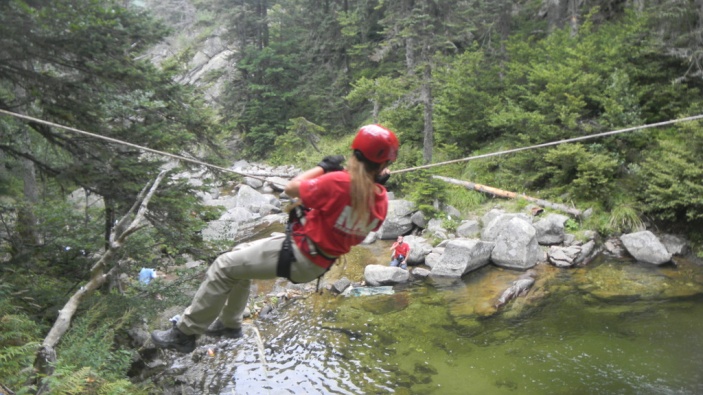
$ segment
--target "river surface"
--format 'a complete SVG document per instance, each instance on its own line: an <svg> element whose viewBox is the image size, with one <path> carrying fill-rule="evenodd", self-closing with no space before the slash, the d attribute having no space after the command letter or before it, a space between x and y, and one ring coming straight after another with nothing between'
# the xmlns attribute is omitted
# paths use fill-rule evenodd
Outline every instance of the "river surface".
<svg viewBox="0 0 703 395"><path fill-rule="evenodd" d="M631 296L611 299L598 298L572 284L579 271L594 270L600 265L629 265L602 258L583 269L558 270L541 290L533 290L540 297L518 299L492 315L477 314L476 299L481 297L477 290L497 269L490 266L464 276L460 281L436 281L431 279L396 288L391 295L348 297L316 294L282 308L274 319L256 321L245 327L246 337L239 342L233 380L220 394L617 394L703 394L703 298L700 293L679 298L640 298ZM703 267L692 265L691 281L701 282ZM650 267L654 274L663 268Z"/></svg>

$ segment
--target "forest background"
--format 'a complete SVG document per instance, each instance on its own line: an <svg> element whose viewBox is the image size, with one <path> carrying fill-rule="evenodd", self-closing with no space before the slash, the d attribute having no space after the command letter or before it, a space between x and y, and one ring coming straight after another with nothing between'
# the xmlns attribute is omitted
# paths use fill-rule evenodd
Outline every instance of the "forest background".
<svg viewBox="0 0 703 395"><path fill-rule="evenodd" d="M378 121L396 132L402 143L397 169L703 114L703 1L478 0L474 1L228 0L111 1L85 0L1 0L0 5L0 109L228 167L236 159L310 167L327 154L346 153L358 126ZM95 262L108 245L116 223L129 212L140 191L155 178L166 159L43 124L4 115L0 117L0 233L2 240L0 283L0 388L19 393L36 392L40 385L31 369L37 348L71 294L96 275ZM703 125L694 121L609 137L400 174L391 178L390 189L413 200L431 216L438 201L471 213L487 201L484 195L432 181L429 174L440 174L594 210L592 217L570 226L597 230L604 236L650 227L687 234L699 256L703 254ZM123 331L136 321L154 314L142 300L157 293L178 300L178 282L165 287L114 289L109 277L100 291L83 302L73 325L57 347L58 359L49 382L54 393L148 393L150 388L128 381L133 351L124 345ZM231 174L219 173L210 185L195 187L183 179L170 179L159 186L145 215L151 226L137 231L115 255L111 276L182 259L183 254L209 262L225 246L203 242L197 232L220 213L200 205L194 194L233 179ZM209 72L197 85L177 82L198 49L213 33L226 39L232 50L225 68ZM183 42L178 51L156 64L147 52L167 37ZM78 188L105 203L77 210L65 197ZM215 82L225 84L216 98L203 94ZM182 281L197 281L195 272Z"/></svg>

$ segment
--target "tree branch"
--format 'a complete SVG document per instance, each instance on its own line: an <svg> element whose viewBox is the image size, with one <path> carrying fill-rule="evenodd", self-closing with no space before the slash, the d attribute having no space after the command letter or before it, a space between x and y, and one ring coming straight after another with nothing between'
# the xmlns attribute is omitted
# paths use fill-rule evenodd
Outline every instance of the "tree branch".
<svg viewBox="0 0 703 395"><path fill-rule="evenodd" d="M77 291L73 295L59 312L59 315L51 329L45 338L36 356L34 365L37 369L38 377L49 376L53 373L52 363L57 358L54 348L69 328L74 314L82 300L103 285L109 274L113 273L119 265L114 267L105 274L105 269L111 262L115 252L122 247L128 236L145 226L140 224L147 210L148 203L168 171L164 170L157 177L151 186L147 185L139 194L135 203L129 211L118 222L111 232L109 247L91 269L89 281ZM129 226L123 230L119 225L127 223L127 219L136 211L138 211ZM43 392L45 386L37 385L40 389L37 394Z"/></svg>

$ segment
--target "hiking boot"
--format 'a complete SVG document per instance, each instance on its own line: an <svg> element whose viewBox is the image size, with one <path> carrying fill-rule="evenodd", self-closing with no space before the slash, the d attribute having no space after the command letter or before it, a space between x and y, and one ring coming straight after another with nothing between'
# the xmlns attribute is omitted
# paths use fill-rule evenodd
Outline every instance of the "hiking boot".
<svg viewBox="0 0 703 395"><path fill-rule="evenodd" d="M171 328L171 329L163 331L156 330L151 333L151 337L154 344L159 348L172 349L184 353L190 353L195 349L196 335L187 335L185 334L175 327Z"/></svg>
<svg viewBox="0 0 703 395"><path fill-rule="evenodd" d="M205 334L212 336L220 336L233 339L243 337L242 328L229 328L225 327L223 323L218 319L209 326L205 332Z"/></svg>

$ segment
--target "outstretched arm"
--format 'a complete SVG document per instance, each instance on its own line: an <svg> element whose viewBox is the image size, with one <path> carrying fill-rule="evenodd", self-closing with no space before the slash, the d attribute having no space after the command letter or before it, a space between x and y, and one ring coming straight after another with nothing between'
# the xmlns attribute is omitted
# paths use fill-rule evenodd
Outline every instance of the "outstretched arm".
<svg viewBox="0 0 703 395"><path fill-rule="evenodd" d="M299 190L301 182L307 180L311 179L316 178L324 174L324 170L321 167L317 166L298 175L289 181L285 187L284 191L289 197L296 198L300 196Z"/></svg>

